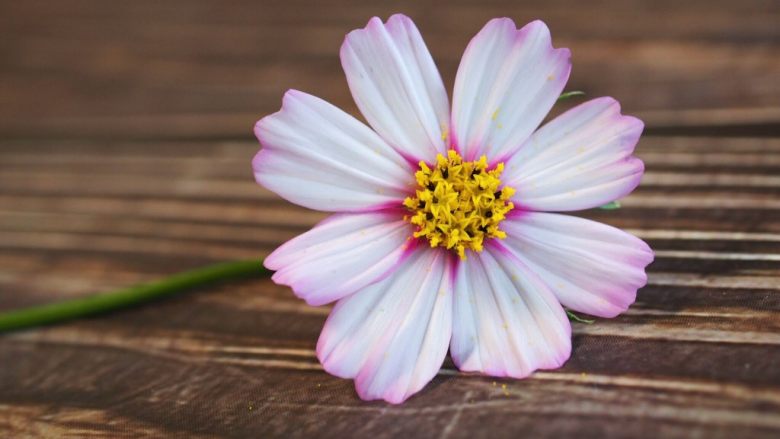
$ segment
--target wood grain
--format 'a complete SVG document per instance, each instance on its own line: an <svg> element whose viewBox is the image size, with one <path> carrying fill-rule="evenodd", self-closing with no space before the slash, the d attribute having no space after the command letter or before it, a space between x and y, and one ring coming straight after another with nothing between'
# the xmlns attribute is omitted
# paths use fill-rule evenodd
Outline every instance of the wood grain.
<svg viewBox="0 0 780 439"><path fill-rule="evenodd" d="M249 161L258 148L250 129L257 117L278 110L283 90L299 87L355 113L336 55L344 34L374 16L403 11L415 17L449 85L467 40L492 16L508 15L519 23L541 17L552 27L556 45L572 47L575 65L569 88L618 97L625 112L643 117L648 129L636 152L648 167L642 186L615 211L592 210L577 214L623 228L648 241L658 255L634 306L619 318L574 327L573 355L563 368L516 382L458 373L449 359L430 385L401 407L357 400L351 383L325 374L313 351L329 307L312 308L269 280L245 281L199 291L147 307L53 327L0 336L0 432L3 437L519 437L641 437L774 438L780 436L780 165L780 26L780 5L772 1L596 1L585 7L569 1L402 1L386 4L359 2L150 1L107 3L94 0L0 2L0 307L4 310L116 288L221 260L262 256L326 216L287 203L253 183Z"/></svg>

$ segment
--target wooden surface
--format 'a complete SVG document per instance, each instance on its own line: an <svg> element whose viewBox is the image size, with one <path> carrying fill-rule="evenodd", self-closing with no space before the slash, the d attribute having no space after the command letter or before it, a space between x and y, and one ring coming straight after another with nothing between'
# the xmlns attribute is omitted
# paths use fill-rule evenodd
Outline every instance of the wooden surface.
<svg viewBox="0 0 780 439"><path fill-rule="evenodd" d="M0 437L302 437L682 437L723 438L780 437L780 28L780 4L774 1L600 1L587 3L556 1L419 2L283 2L163 1L105 2L97 0L3 1L0 11L0 310L41 303L151 280L184 269L229 259L260 257L323 217L284 202L253 183L249 162L258 147L250 131L256 118L277 110L287 87L311 92L355 113L336 54L344 34L374 16L403 11L416 19L449 85L469 38L492 16L510 16L520 24L541 17L551 26L556 45L572 48L574 67L569 88L618 98L626 113L644 118L648 129L637 150L648 170L642 186L623 202L622 210L583 212L585 216L627 229L648 241L658 254L636 303L624 316L590 325L574 324L573 354L564 367L519 381L460 375L449 360L431 384L401 407L357 400L351 383L323 373L312 351L329 309L310 307L268 280L248 281L205 290L148 307L54 327L0 336Z"/></svg>

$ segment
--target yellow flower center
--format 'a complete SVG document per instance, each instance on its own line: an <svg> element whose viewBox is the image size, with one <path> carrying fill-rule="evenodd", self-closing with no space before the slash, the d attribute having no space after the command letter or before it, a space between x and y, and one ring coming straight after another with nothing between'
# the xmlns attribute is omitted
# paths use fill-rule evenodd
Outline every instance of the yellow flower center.
<svg viewBox="0 0 780 439"><path fill-rule="evenodd" d="M450 150L446 158L442 154L437 155L436 165L432 168L422 161L419 164L420 169L415 175L418 186L415 197L407 197L403 204L411 213L404 218L417 227L413 237L425 237L429 242L431 247L443 247L456 251L461 259L466 259L465 250L470 249L480 253L483 249L483 243L486 238L505 238L507 234L498 228L500 223L514 206L509 200L516 190L507 186L501 187L500 176L505 166L502 162L489 171L485 155L477 161L465 162L457 152Z"/></svg>

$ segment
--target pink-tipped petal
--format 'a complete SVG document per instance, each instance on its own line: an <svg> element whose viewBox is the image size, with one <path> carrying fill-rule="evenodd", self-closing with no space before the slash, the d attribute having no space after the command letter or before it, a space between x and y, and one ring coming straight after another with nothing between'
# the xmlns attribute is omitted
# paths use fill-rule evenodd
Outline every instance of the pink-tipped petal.
<svg viewBox="0 0 780 439"><path fill-rule="evenodd" d="M445 357L452 331L452 282L451 255L442 250L420 247L391 275L339 301L328 318L317 345L317 355L325 370L332 374L345 378L354 378L359 396L366 400L382 399L392 403L400 403L418 391L436 375Z"/></svg>
<svg viewBox="0 0 780 439"><path fill-rule="evenodd" d="M253 160L253 167L256 180L265 187L292 202L313 209L325 211L352 211L373 210L400 204L408 193L416 185L409 163L368 127L334 106L320 99L302 92L291 90L285 94L281 111L257 121L255 133L263 147Z"/></svg>
<svg viewBox="0 0 780 439"><path fill-rule="evenodd" d="M564 48L556 49L552 47L549 29L542 21L531 22L518 31L511 18L492 19L471 41L464 54L457 72L454 89L452 119L453 142L466 160L473 160L484 154L492 161L501 161L522 145L535 130L553 106L567 82L571 68L570 51Z"/></svg>
<svg viewBox="0 0 780 439"><path fill-rule="evenodd" d="M377 17L372 18L364 29L355 30L348 34L341 48L341 59L350 89L357 105L371 126L391 145L412 162L421 160L432 161L438 153L446 152L446 139L448 131L449 107L447 95L440 75L428 50L418 30L410 18L400 14L392 16L385 24Z"/></svg>
<svg viewBox="0 0 780 439"><path fill-rule="evenodd" d="M629 194L639 183L644 170L642 161L631 155L643 129L643 123L634 117L621 115L619 103L610 97L603 97L586 102L557 117L537 131L506 164L503 181L517 190L513 200L524 209L543 211L573 211L601 206Z"/></svg>
<svg viewBox="0 0 780 439"><path fill-rule="evenodd" d="M522 378L527 376L537 369L559 368L569 357L571 350L571 328L565 312L549 288L524 264L499 244L491 243L482 253L469 253L467 260L460 262L456 273L453 332L450 350L454 361L460 370L481 372L489 375Z"/></svg>
<svg viewBox="0 0 780 439"><path fill-rule="evenodd" d="M646 284L645 268L654 258L653 252L644 241L616 228L590 220L567 215L533 212L525 212L502 222L502 228L509 235L503 243L520 260L538 274L554 293L561 303L572 310L602 317L613 317L625 311L635 300L637 290Z"/></svg>
<svg viewBox="0 0 780 439"><path fill-rule="evenodd" d="M287 242L272 253L265 261L265 266L277 272L272 277L276 283L291 286L297 296L316 306L337 300L363 288L388 274L408 255L414 243L410 238L414 232L412 226L402 219L402 215L398 210L362 213L333 215L309 231Z"/></svg>

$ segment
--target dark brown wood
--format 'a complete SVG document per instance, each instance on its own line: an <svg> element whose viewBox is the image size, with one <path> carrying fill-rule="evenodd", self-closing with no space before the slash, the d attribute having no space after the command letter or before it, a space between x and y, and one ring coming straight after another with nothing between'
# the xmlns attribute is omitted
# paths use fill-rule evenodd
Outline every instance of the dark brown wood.
<svg viewBox="0 0 780 439"><path fill-rule="evenodd" d="M151 306L62 325L0 336L0 437L521 437L647 437L780 438L780 136L780 4L773 1L599 1L586 4L566 1L401 2L281 2L32 0L0 4L0 311L72 297L155 279L178 271L222 260L262 256L325 217L285 202L253 183L250 161L258 147L250 131L256 118L276 110L287 87L309 91L355 113L336 55L344 34L370 18L401 11L415 17L449 85L467 40L492 16L511 16L519 23L542 17L551 26L556 44L573 48L574 70L569 88L618 97L625 112L645 119L648 133L637 148L648 169L643 184L617 211L591 210L580 214L626 229L648 241L658 254L635 304L622 316L590 325L574 324L574 352L564 367L519 381L460 374L449 361L429 386L402 406L358 400L350 382L327 375L315 360L314 347L329 307L311 308L269 280L246 281L202 290Z"/></svg>

